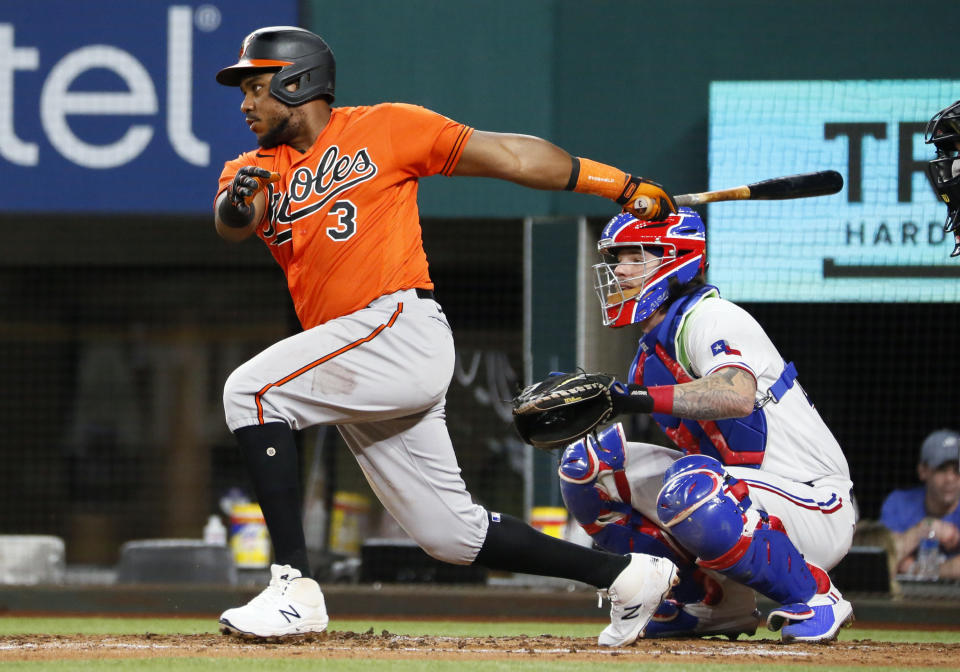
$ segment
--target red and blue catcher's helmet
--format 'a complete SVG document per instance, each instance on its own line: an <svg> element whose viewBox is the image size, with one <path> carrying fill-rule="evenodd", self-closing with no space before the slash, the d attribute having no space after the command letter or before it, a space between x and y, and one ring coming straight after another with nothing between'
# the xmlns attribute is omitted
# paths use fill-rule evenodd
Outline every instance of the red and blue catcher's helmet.
<svg viewBox="0 0 960 672"><path fill-rule="evenodd" d="M598 249L605 261L593 267L596 275L595 289L600 300L605 326L618 327L643 321L655 312L667 299L672 285L689 283L706 269L705 227L699 215L690 208L680 208L679 212L662 221L642 221L628 213L621 213L605 225L598 243ZM631 254L622 264L618 259L618 252Z"/></svg>

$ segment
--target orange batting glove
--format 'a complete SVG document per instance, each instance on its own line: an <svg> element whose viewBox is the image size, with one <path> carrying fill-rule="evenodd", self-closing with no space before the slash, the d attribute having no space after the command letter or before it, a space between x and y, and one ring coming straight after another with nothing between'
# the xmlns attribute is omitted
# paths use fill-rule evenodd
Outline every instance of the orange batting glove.
<svg viewBox="0 0 960 672"><path fill-rule="evenodd" d="M615 200L623 209L639 219L656 221L664 219L678 210L673 198L657 182L630 175L621 195Z"/></svg>
<svg viewBox="0 0 960 672"><path fill-rule="evenodd" d="M662 220L677 210L676 202L658 183L628 174L617 168L582 157L571 157L571 173L565 190L592 194L613 200L627 212L642 220Z"/></svg>

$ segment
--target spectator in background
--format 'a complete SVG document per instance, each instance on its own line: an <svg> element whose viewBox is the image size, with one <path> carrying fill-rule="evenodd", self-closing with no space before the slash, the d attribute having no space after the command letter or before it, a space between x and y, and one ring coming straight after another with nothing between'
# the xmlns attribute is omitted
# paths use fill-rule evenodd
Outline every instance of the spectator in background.
<svg viewBox="0 0 960 672"><path fill-rule="evenodd" d="M960 466L960 434L951 430L942 429L933 432L923 441L918 469L919 479L925 484L909 489L893 490L883 502L880 522L892 532L896 545L897 572L910 575L916 561L917 549L922 541L932 535L939 542L940 552L947 557L939 571L939 578L960 578Z"/></svg>

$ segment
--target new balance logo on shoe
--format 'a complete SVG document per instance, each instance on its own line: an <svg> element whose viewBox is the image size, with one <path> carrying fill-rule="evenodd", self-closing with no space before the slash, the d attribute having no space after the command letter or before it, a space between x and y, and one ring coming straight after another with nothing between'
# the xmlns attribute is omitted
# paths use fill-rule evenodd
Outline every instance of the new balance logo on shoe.
<svg viewBox="0 0 960 672"><path fill-rule="evenodd" d="M297 611L292 605L286 605L290 611L286 611L283 609L279 609L279 613L286 619L287 623L291 623L293 618L301 619L301 615Z"/></svg>
<svg viewBox="0 0 960 672"><path fill-rule="evenodd" d="M289 566L271 565L271 583L245 606L226 610L220 617L221 631L227 634L236 634L240 636L263 638L297 636L325 631L329 621L322 592L314 579L301 576L299 571Z"/></svg>
<svg viewBox="0 0 960 672"><path fill-rule="evenodd" d="M610 613L611 623L598 636L598 645L615 647L631 645L641 635L659 606L670 590L678 581L678 571L675 565L668 560L643 554L630 554L630 561L626 568L618 575L607 591L600 591L602 596L605 592L611 603Z"/></svg>

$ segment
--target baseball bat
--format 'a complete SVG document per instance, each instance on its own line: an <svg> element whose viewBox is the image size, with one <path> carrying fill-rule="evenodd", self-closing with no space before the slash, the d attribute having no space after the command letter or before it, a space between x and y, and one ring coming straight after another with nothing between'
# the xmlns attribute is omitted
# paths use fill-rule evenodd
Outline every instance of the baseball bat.
<svg viewBox="0 0 960 672"><path fill-rule="evenodd" d="M678 207L693 206L714 202L742 200L782 200L830 195L839 192L843 186L843 177L838 171L829 170L774 178L750 184L720 190L678 195L674 199ZM651 215L652 204L643 199L647 204L642 208L635 208L645 216ZM641 205L639 198L636 206Z"/></svg>

